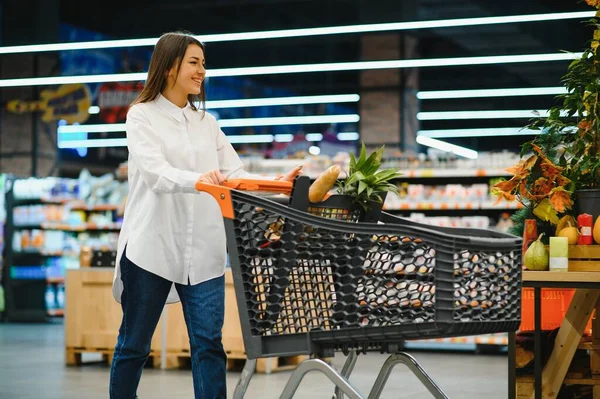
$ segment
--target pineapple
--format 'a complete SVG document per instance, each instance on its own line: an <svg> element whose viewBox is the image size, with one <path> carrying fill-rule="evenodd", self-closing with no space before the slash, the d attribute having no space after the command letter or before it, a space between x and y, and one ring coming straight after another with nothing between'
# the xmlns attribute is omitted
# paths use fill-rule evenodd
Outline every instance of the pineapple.
<svg viewBox="0 0 600 399"><path fill-rule="evenodd" d="M346 178L337 182L337 193L350 196L355 202L359 204L368 211L370 202L375 202L382 203L384 193L391 192L398 194L398 187L390 181L399 177L401 174L397 169L389 169L379 170L384 149L384 145L367 157L366 152L366 148L363 141L358 159L350 152L350 166L348 174Z"/></svg>

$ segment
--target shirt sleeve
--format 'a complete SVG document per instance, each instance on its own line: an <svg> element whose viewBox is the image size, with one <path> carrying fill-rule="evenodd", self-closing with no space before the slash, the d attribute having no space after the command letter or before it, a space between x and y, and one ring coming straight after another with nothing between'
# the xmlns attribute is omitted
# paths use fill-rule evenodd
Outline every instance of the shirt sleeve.
<svg viewBox="0 0 600 399"><path fill-rule="evenodd" d="M232 178L258 179L263 180L272 180L272 178L265 176L251 173L244 170L244 165L237 153L223 132L215 121L217 133L217 146L219 165L221 173L231 179Z"/></svg>
<svg viewBox="0 0 600 399"><path fill-rule="evenodd" d="M195 184L201 174L173 167L166 159L162 151L161 141L157 133L150 124L149 120L139 108L132 107L128 113L126 122L127 146L132 160L140 172L142 178L153 192L160 193L196 193Z"/></svg>

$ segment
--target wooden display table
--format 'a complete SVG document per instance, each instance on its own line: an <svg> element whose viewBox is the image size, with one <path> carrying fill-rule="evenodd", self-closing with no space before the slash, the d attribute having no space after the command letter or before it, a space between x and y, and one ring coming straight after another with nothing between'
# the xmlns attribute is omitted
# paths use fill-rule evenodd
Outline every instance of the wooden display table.
<svg viewBox="0 0 600 399"><path fill-rule="evenodd" d="M83 267L85 268L67 270L65 280L65 360L67 365L74 365L81 364L81 353L102 353L105 360L110 364L117 339L122 317L121 305L115 301L112 292L112 285L114 268L104 267ZM161 331L158 327L153 338L150 356L155 365L160 365Z"/></svg>
<svg viewBox="0 0 600 399"><path fill-rule="evenodd" d="M114 268L94 267L83 267L67 271L65 283L66 293L65 320L65 360L67 365L81 364L81 354L90 352L103 354L103 358L110 364L117 338L122 316L121 305L115 301L112 292ZM181 367L190 356L189 339L180 303L166 305L152 340L150 357L155 367L168 368ZM236 362L246 358L231 271L227 269L225 275L225 314L223 330L223 345L228 357L228 369L232 368ZM295 368L306 356L294 356L285 358L266 358L257 360L257 373L267 373Z"/></svg>
<svg viewBox="0 0 600 399"><path fill-rule="evenodd" d="M597 308L600 297L600 272L577 272L573 271L565 272L541 272L523 271L523 287L534 287L534 295L535 327L534 338L534 388L532 392L519 392L519 398L525 397L533 399L545 399L556 398L565 380L566 375L576 350L580 347L580 342L585 328L593 312ZM557 334L552 352L542 372L541 337L541 287L556 288L576 288L573 298ZM509 399L517 398L516 383L515 356L515 333L509 333ZM598 373L594 378L571 382L579 384L593 385L594 399L600 399L600 370L595 370L592 366L592 373ZM595 321L593 325L593 340L590 347L592 364L597 363L600 358L600 340L595 336L599 330Z"/></svg>

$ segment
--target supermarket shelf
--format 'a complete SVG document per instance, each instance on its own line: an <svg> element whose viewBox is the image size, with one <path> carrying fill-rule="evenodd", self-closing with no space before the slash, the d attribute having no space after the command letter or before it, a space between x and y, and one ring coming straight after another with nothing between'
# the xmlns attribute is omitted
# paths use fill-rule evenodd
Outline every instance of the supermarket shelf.
<svg viewBox="0 0 600 399"><path fill-rule="evenodd" d="M75 205L70 208L73 211L99 212L108 211L115 211L119 209L120 205L114 204L101 204L97 205L89 206L82 204L78 204L80 205Z"/></svg>
<svg viewBox="0 0 600 399"><path fill-rule="evenodd" d="M72 231L79 232L93 230L120 230L121 226L121 223L111 223L103 225L98 225L94 223L88 223L81 225L77 226L60 223L56 223L46 222L47 223L42 223L41 228L48 230L55 230Z"/></svg>
<svg viewBox="0 0 600 399"><path fill-rule="evenodd" d="M475 336L475 344L493 345L508 346L508 333L499 333L497 334L492 334L479 336Z"/></svg>
<svg viewBox="0 0 600 399"><path fill-rule="evenodd" d="M411 170L399 170L402 174L401 178L428 178L451 177L499 177L510 176L510 174L503 169L415 169Z"/></svg>
<svg viewBox="0 0 600 399"><path fill-rule="evenodd" d="M64 309L48 309L47 312L48 316L55 317L64 316Z"/></svg>
<svg viewBox="0 0 600 399"><path fill-rule="evenodd" d="M464 350L476 350L478 345L494 345L502 348L508 345L508 335L505 333L500 333L496 334L490 334L475 336L445 338L433 339L413 340L405 342L405 347L409 349L427 349L436 350L441 349Z"/></svg>
<svg viewBox="0 0 600 399"><path fill-rule="evenodd" d="M104 225L99 225L92 223L87 223L86 230L89 231L96 230L100 231L105 230L111 230L116 231L121 229L122 225L122 223L112 223Z"/></svg>
<svg viewBox="0 0 600 399"><path fill-rule="evenodd" d="M481 202L405 202L391 206L384 206L384 210L391 211L443 210L502 210L519 209L523 208L523 205L517 202L503 202L496 204L495 201L483 201Z"/></svg>
<svg viewBox="0 0 600 399"><path fill-rule="evenodd" d="M65 204L73 200L72 198L55 198L43 197L41 198L15 198L14 201L13 206L36 205L38 204L61 205Z"/></svg>
<svg viewBox="0 0 600 399"><path fill-rule="evenodd" d="M54 257L68 256L72 255L77 256L74 252L72 253L61 251L40 251L35 250L31 251L14 251L13 254L15 257L22 256L33 256Z"/></svg>
<svg viewBox="0 0 600 399"><path fill-rule="evenodd" d="M76 232L103 230L121 230L121 223L111 223L104 225L98 225L94 223L90 223L79 225L71 225L63 223L53 222L45 222L41 224L23 225L15 225L14 228L20 230L42 229L47 230L58 230Z"/></svg>

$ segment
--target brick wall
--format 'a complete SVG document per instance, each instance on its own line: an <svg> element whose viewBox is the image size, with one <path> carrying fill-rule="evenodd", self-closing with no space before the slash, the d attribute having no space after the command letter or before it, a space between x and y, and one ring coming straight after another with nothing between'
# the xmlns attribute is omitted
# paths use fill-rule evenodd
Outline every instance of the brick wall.
<svg viewBox="0 0 600 399"><path fill-rule="evenodd" d="M20 0L3 3L0 24L0 45L5 46L57 42L59 37L59 20L60 0ZM44 88L18 87L16 88L0 88L0 127L0 172L26 176L32 176L32 163L30 153L32 149L34 119L31 113L18 115L7 112L4 108L6 102L15 99L30 101L39 99L38 91ZM37 68L37 76L50 76L58 74L58 55L54 53L0 55L0 77L4 79L35 77ZM38 153L37 176L46 176L51 172L55 159L55 144L47 137L48 127L40 121L37 125L39 135L37 147ZM55 137L55 127L48 132Z"/></svg>
<svg viewBox="0 0 600 399"><path fill-rule="evenodd" d="M361 72L360 80L361 88L360 114L361 118L360 125L361 138L368 147L377 147L384 144L388 147L414 152L417 148L415 140L418 124L416 117L419 105L416 95L419 80L418 69L383 69L379 70L366 70ZM361 60L368 61L407 59L417 58L418 41L414 38L399 34L371 34L361 36Z"/></svg>
<svg viewBox="0 0 600 399"><path fill-rule="evenodd" d="M38 133L37 152L37 176L43 176L54 175L53 167L56 161L56 128L54 124L49 125L42 122L40 117L36 118L38 124L34 125L35 118L32 113L17 114L9 112L3 108L0 112L0 173L10 173L20 176L29 176L33 175L31 154L32 148L34 126L37 126ZM30 54L15 54L0 58L0 66L3 78L12 78L33 77L35 67L34 56ZM31 87L0 88L0 97L3 104L11 100L31 101L39 99L39 92L43 89ZM48 76L54 74L57 64L56 56L38 54L37 67L39 76Z"/></svg>

